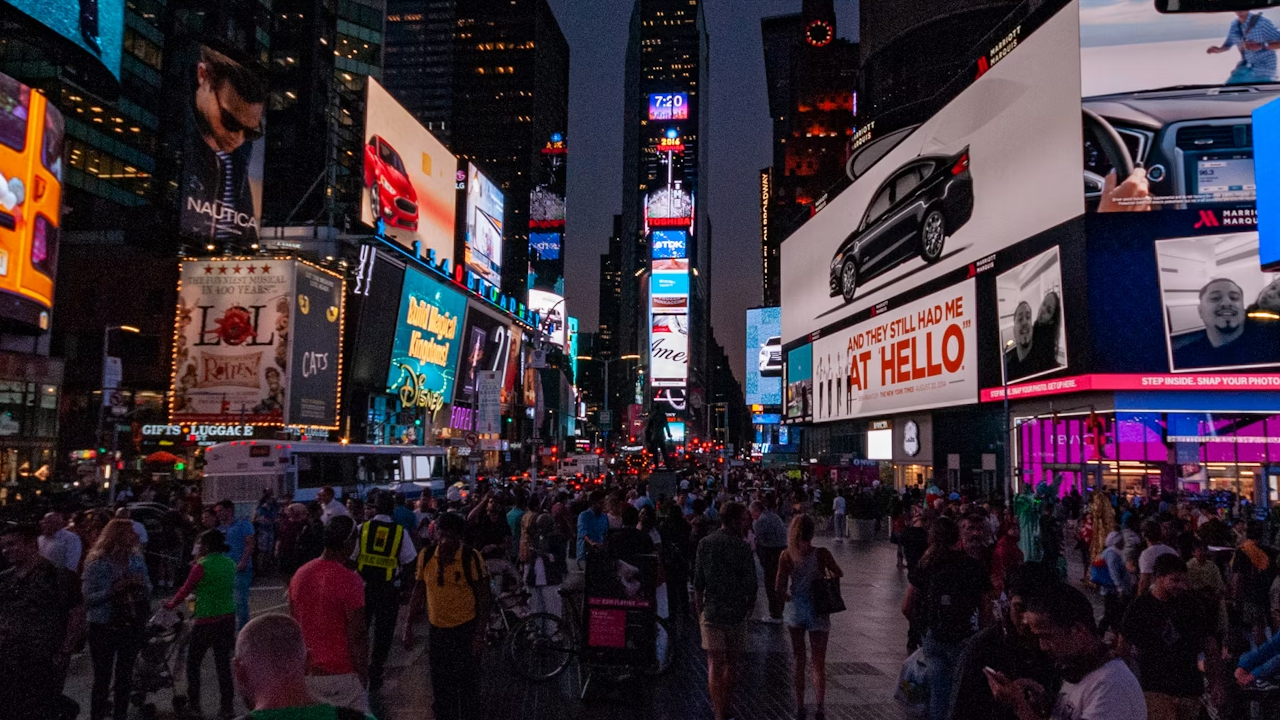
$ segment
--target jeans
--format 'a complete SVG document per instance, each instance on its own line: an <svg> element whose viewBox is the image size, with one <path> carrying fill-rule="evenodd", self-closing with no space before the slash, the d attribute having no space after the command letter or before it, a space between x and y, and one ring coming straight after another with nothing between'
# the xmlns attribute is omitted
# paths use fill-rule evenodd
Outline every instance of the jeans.
<svg viewBox="0 0 1280 720"><path fill-rule="evenodd" d="M777 620L782 617L784 606L781 598L776 591L776 581L780 556L785 548L769 547L759 547L758 553L764 577L764 582L770 617Z"/></svg>
<svg viewBox="0 0 1280 720"><path fill-rule="evenodd" d="M439 720L473 720L479 698L475 690L481 686L480 659L473 651L473 642L476 630L476 621L472 620L459 626L451 628L430 627L428 645L432 686L434 719Z"/></svg>
<svg viewBox="0 0 1280 720"><path fill-rule="evenodd" d="M944 642L936 640L931 631L924 637L923 645L930 696L928 720L946 720L950 709L953 678L963 642Z"/></svg>
<svg viewBox="0 0 1280 720"><path fill-rule="evenodd" d="M253 578L253 571L252 569L236 573L233 593L234 597L237 633L249 622L249 601L250 589Z"/></svg>
<svg viewBox="0 0 1280 720"><path fill-rule="evenodd" d="M366 582L364 590L366 618L366 623L372 625L372 649L369 670L369 688L375 690L382 686L384 667L392 646L399 610L399 590L392 582Z"/></svg>
<svg viewBox="0 0 1280 720"><path fill-rule="evenodd" d="M230 717L233 712L234 692L231 664L236 639L235 618L229 614L213 621L193 624L187 661L187 693L192 709L199 712L201 707L201 666L206 652L212 648L219 687L220 711L224 717Z"/></svg>
<svg viewBox="0 0 1280 720"><path fill-rule="evenodd" d="M1270 640L1255 650L1244 653L1239 659L1238 666L1248 671L1257 678L1276 682L1280 675L1280 633L1276 633Z"/></svg>
<svg viewBox="0 0 1280 720"><path fill-rule="evenodd" d="M846 514L834 514L834 527L835 533L838 538L844 538L847 536L846 527L846 522L847 518Z"/></svg>
<svg viewBox="0 0 1280 720"><path fill-rule="evenodd" d="M94 674L92 686L90 720L103 720L107 717L108 703L111 698L113 673L114 677L114 694L112 712L113 720L125 720L130 702L134 665L142 645L142 627L112 625L103 623L90 623L88 641Z"/></svg>

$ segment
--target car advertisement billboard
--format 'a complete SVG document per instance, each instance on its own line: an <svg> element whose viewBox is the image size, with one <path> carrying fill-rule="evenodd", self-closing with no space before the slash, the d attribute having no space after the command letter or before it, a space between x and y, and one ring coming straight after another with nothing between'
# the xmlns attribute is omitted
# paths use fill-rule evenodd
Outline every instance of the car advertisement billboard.
<svg viewBox="0 0 1280 720"><path fill-rule="evenodd" d="M422 258L433 250L437 261L454 258L457 203L456 177L457 163L455 157L375 80L370 77L367 92L363 170L365 192L361 200L361 221L375 227L381 222L386 236L405 248L412 249L415 242L419 243Z"/></svg>
<svg viewBox="0 0 1280 720"><path fill-rule="evenodd" d="M1258 235L1255 231L1160 240L1155 245L1171 372L1229 370L1280 365L1280 273L1262 272L1258 260Z"/></svg>
<svg viewBox="0 0 1280 720"><path fill-rule="evenodd" d="M655 93L649 95L648 120L653 121L687 120L689 116L689 99L687 93Z"/></svg>
<svg viewBox="0 0 1280 720"><path fill-rule="evenodd" d="M8 5L31 17L81 48L95 58L116 78L120 78L124 27L125 0L2 0Z"/></svg>
<svg viewBox="0 0 1280 720"><path fill-rule="evenodd" d="M482 372L506 373L512 346L512 335L508 324L485 310L477 303L470 301L466 320L465 329L462 336L462 349L454 397L456 402L462 402L474 406L478 391L477 379Z"/></svg>
<svg viewBox="0 0 1280 720"><path fill-rule="evenodd" d="M841 322L906 290L935 281L997 251L1084 213L1077 172L1080 161L1081 123L1076 89L1079 83L1079 9L1071 2L1017 41L1016 47L983 70L926 122L872 139L858 147L847 165L856 180L782 243L781 276L784 345Z"/></svg>
<svg viewBox="0 0 1280 720"><path fill-rule="evenodd" d="M785 399L784 414L788 420L803 421L812 418L813 366L813 344L807 344L787 351L784 369L784 386L786 395Z"/></svg>
<svg viewBox="0 0 1280 720"><path fill-rule="evenodd" d="M1000 329L1000 346L1003 350L1002 372L1006 373L1007 383L1019 382L1067 367L1066 329L1064 316L1062 275L1059 251L1057 246L999 276L996 280Z"/></svg>
<svg viewBox="0 0 1280 720"><path fill-rule="evenodd" d="M465 214L465 263L468 269L492 284L501 285L502 252L503 248L504 198L499 188L473 164L468 163Z"/></svg>
<svg viewBox="0 0 1280 720"><path fill-rule="evenodd" d="M823 336L812 344L812 421L826 422L866 416L913 411L975 402L979 397L975 281L969 280L951 288L876 315L872 320Z"/></svg>
<svg viewBox="0 0 1280 720"><path fill-rule="evenodd" d="M539 315L539 330L546 335L548 340L564 350L566 346L565 302L563 296L541 290L529 289L528 306L529 310Z"/></svg>
<svg viewBox="0 0 1280 720"><path fill-rule="evenodd" d="M211 244L248 253L258 243L263 189L265 103L267 87L263 73L210 48L192 44L179 51L179 64L188 74L189 90L188 101L174 111L182 113L183 123L181 167L179 194L179 220L181 233L199 245Z"/></svg>
<svg viewBox="0 0 1280 720"><path fill-rule="evenodd" d="M404 408L421 408L426 410L428 418L434 419L441 408L451 400L460 351L467 301L464 295L425 273L410 268L406 270L387 383L388 392L398 396Z"/></svg>
<svg viewBox="0 0 1280 720"><path fill-rule="evenodd" d="M781 309L775 307L747 309L746 340L746 377L745 400L748 405L776 406L781 404L782 349L781 342Z"/></svg>
<svg viewBox="0 0 1280 720"><path fill-rule="evenodd" d="M652 259L687 259L688 243L688 232L681 230L656 230L651 233L650 243Z"/></svg>
<svg viewBox="0 0 1280 720"><path fill-rule="evenodd" d="M0 74L0 316L36 330L47 330L52 302L61 222L60 218L65 120L43 94L5 75Z"/></svg>
<svg viewBox="0 0 1280 720"><path fill-rule="evenodd" d="M1256 193L1250 113L1280 96L1280 86L1276 86L1276 41L1280 41L1280 10L1203 12L1161 14L1152 2L1137 0L1085 0L1080 6L1081 81L1084 112L1084 177L1088 209L1102 212L1237 206L1252 204Z"/></svg>
<svg viewBox="0 0 1280 720"><path fill-rule="evenodd" d="M292 347L288 391L289 400L287 424L337 429L340 383L341 351L345 290L343 277L304 263L296 265L296 287L292 297L292 314L287 318L288 327L284 330Z"/></svg>

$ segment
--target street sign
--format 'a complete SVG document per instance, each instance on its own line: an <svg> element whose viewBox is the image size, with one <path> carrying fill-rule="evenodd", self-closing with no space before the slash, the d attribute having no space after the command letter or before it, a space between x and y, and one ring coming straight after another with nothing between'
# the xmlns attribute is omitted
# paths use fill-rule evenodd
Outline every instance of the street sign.
<svg viewBox="0 0 1280 720"><path fill-rule="evenodd" d="M103 391L102 404L105 406L111 405L110 400L109 391L115 390L120 387L122 379L122 366L121 359L117 357L106 356L104 360L102 371L102 387Z"/></svg>
<svg viewBox="0 0 1280 720"><path fill-rule="evenodd" d="M480 439L478 434L474 432L468 432L465 436L465 441L468 447L473 448L477 447L479 443Z"/></svg>
<svg viewBox="0 0 1280 720"><path fill-rule="evenodd" d="M598 421L599 425L606 428L611 427L613 422L612 415L612 411L606 410L599 411Z"/></svg>

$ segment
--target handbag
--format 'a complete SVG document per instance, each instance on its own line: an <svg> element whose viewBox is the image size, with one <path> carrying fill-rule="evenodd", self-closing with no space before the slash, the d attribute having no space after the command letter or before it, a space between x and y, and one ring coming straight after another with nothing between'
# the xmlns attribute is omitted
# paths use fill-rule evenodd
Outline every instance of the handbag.
<svg viewBox="0 0 1280 720"><path fill-rule="evenodd" d="M822 576L814 580L812 590L814 612L819 615L828 615L844 611L847 609L841 593L840 578L828 577L824 569Z"/></svg>

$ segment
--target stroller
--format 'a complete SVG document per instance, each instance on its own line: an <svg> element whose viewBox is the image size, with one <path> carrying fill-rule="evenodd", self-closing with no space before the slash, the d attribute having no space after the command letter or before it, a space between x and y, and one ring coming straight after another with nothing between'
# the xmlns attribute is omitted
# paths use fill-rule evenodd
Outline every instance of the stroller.
<svg viewBox="0 0 1280 720"><path fill-rule="evenodd" d="M166 690L173 691L174 710L180 712L185 708L187 698L177 696L175 679L183 665L190 634L190 624L185 622L181 613L160 608L149 620L144 629L144 643L135 665L131 700L141 711L144 718L155 718L157 714L155 702L149 700L149 695Z"/></svg>

